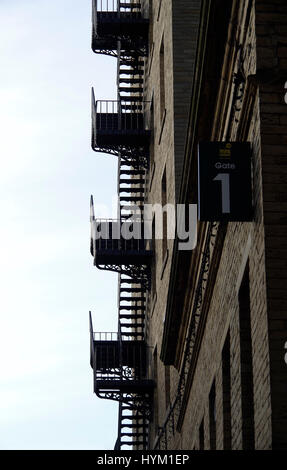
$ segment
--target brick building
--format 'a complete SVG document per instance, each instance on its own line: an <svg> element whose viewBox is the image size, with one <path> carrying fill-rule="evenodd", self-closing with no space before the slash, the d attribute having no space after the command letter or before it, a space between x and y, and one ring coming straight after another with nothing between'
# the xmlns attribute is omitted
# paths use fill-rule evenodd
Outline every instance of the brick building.
<svg viewBox="0 0 287 470"><path fill-rule="evenodd" d="M91 319L91 365L94 370L94 388L98 397L119 401L119 431L115 449L285 449L287 442L287 367L284 356L287 343L286 292L287 157L286 144L287 107L284 98L287 79L287 6L285 0L208 0L93 1L93 32L92 47L94 52L116 56L118 61L118 101L92 102L92 146L95 151L114 155L119 161L118 185L119 199L118 221L96 221L91 203L91 251L96 267L117 273L119 280L119 330L108 335L94 332ZM126 239L122 234L135 226L142 227L144 204L198 204L198 146L200 142L242 143L249 142L251 147L253 216L239 221L217 217L197 222L197 247L187 251L179 250L179 239L167 238L167 217L163 216L163 239L144 237ZM243 198L248 186L242 179L240 190ZM113 236L119 228L123 230L118 238ZM98 229L107 235L96 236ZM136 213L138 221L130 223Z"/></svg>

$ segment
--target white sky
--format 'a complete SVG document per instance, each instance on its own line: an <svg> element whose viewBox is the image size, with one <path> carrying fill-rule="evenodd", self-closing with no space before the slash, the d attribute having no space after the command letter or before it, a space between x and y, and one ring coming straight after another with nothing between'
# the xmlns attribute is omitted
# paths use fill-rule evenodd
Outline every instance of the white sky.
<svg viewBox="0 0 287 470"><path fill-rule="evenodd" d="M112 156L95 154L90 148L90 90L93 85L98 98L113 99L116 95L116 66L115 59L95 55L90 48L91 26L91 0L0 0L0 153L1 157L0 180L0 292L1 314L0 347L0 449L112 449L116 440L117 428L117 404L99 399L93 394L93 379L89 361L89 337L88 310L93 310L95 328L99 331L117 331L117 278L115 274L97 271L89 252L89 198L92 193L96 203L111 205L112 198L116 192L117 162Z"/></svg>

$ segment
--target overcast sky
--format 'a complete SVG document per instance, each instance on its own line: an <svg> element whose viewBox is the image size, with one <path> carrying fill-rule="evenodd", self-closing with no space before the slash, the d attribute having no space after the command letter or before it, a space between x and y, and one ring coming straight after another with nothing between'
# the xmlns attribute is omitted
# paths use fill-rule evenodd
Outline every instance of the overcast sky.
<svg viewBox="0 0 287 470"><path fill-rule="evenodd" d="M98 98L113 99L116 95L116 60L94 54L90 49L91 28L91 0L0 0L0 83L0 137L1 155L0 184L0 300L1 306L0 349L0 449L112 449L116 440L117 428L117 404L99 399L93 394L93 379L89 361L89 337L88 310L93 310L95 328L99 331L117 331L117 278L115 274L97 271L89 252L89 198L92 193L96 203L111 205L112 198L116 192L117 163L114 157L93 152L90 146L90 90L93 85Z"/></svg>

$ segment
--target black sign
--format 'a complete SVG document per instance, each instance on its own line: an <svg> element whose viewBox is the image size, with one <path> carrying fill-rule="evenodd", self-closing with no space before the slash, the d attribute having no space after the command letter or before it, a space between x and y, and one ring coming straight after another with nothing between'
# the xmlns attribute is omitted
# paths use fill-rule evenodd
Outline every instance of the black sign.
<svg viewBox="0 0 287 470"><path fill-rule="evenodd" d="M228 142L204 142L199 144L198 151L198 170L199 174L198 189L199 220L206 221L249 221L253 220L252 199L251 170L251 148L250 143Z"/></svg>

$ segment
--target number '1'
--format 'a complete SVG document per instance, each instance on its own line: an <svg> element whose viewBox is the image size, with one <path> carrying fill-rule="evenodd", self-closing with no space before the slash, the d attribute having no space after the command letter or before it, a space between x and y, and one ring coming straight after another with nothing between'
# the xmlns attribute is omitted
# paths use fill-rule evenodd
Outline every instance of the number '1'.
<svg viewBox="0 0 287 470"><path fill-rule="evenodd" d="M214 179L214 181L219 181L221 182L222 192L222 213L230 213L230 174L226 173L219 173Z"/></svg>

